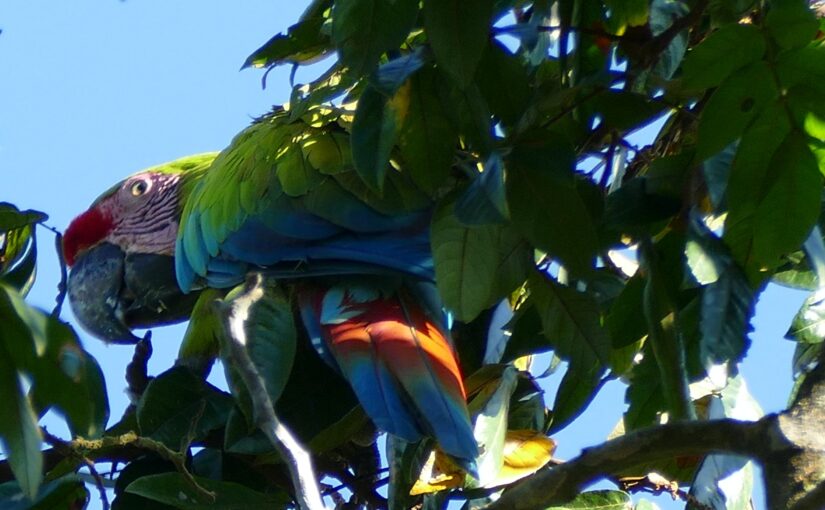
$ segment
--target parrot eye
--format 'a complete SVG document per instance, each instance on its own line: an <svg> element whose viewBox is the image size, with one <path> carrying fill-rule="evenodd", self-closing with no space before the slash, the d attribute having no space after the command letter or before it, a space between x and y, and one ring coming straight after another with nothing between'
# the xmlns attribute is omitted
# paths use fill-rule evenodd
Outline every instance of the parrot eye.
<svg viewBox="0 0 825 510"><path fill-rule="evenodd" d="M148 191L149 187L149 183L143 180L139 180L131 185L130 189L132 196L138 197L144 194Z"/></svg>

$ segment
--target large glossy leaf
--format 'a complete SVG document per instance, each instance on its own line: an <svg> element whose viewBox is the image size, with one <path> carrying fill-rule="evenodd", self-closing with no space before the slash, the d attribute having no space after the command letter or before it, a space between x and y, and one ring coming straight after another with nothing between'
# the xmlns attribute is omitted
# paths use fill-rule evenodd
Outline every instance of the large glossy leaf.
<svg viewBox="0 0 825 510"><path fill-rule="evenodd" d="M527 69L518 55L514 55L501 43L494 41L485 51L478 68L476 81L493 114L506 126L514 126L521 117L528 105L531 97L530 78Z"/></svg>
<svg viewBox="0 0 825 510"><path fill-rule="evenodd" d="M43 460L40 448L42 438L35 413L20 384L17 368L13 365L10 349L15 348L18 338L11 338L8 331L10 322L16 319L5 315L2 319L4 327L0 329L0 397L5 404L4 411L0 416L0 440L12 471L23 493L30 498L34 498L41 483ZM7 315L8 309L0 309L0 314Z"/></svg>
<svg viewBox="0 0 825 510"><path fill-rule="evenodd" d="M700 158L704 159L717 153L740 136L766 105L779 94L770 69L765 62L759 61L747 66L728 77L713 94L704 108L699 122L697 151Z"/></svg>
<svg viewBox="0 0 825 510"><path fill-rule="evenodd" d="M479 225L504 222L510 215L506 199L505 174L504 164L499 153L494 150L484 163L481 173L475 176L468 187L459 198L456 204L456 217L462 222L468 225Z"/></svg>
<svg viewBox="0 0 825 510"><path fill-rule="evenodd" d="M296 352L297 337L292 308L287 297L274 280L265 280L261 297L250 306L243 327L246 338L245 347L257 371L264 381L269 398L273 403L277 402L285 387L291 374ZM252 422L252 411L248 391L233 363L233 359L228 353L228 346L222 344L222 357L232 392L238 400L248 419ZM230 303L237 298L243 287L239 286L228 294L224 301Z"/></svg>
<svg viewBox="0 0 825 510"><path fill-rule="evenodd" d="M819 27L819 22L807 2L799 0L781 0L771 3L771 8L767 15L765 24L772 37L784 48L792 48L802 46L810 42L814 37Z"/></svg>
<svg viewBox="0 0 825 510"><path fill-rule="evenodd" d="M232 406L232 398L206 382L184 367L175 367L154 378L148 385L137 406L137 418L141 434L162 442L172 449L177 451L181 446L181 441L191 434L193 439L202 438L207 432L225 425Z"/></svg>
<svg viewBox="0 0 825 510"><path fill-rule="evenodd" d="M480 0L472 2L465 2L461 0L424 0L423 12L425 32L432 47L439 65L463 88L471 82L488 41L494 2L490 0Z"/></svg>
<svg viewBox="0 0 825 510"><path fill-rule="evenodd" d="M231 482L214 480L195 476L195 481L203 488L214 493L216 497L214 501L210 501L196 491L190 482L180 473L163 473L140 477L126 488L127 492L183 510L192 510L201 509L206 507L217 510L243 510L251 508L268 508L288 504L282 495L268 495L253 490L240 484Z"/></svg>
<svg viewBox="0 0 825 510"><path fill-rule="evenodd" d="M390 154L396 141L400 127L408 111L409 99L409 89L408 85L398 91L392 100L372 86L368 86L360 97L353 122L351 138L353 160L359 176L372 190L380 194L383 190L385 180L389 165Z"/></svg>
<svg viewBox="0 0 825 510"><path fill-rule="evenodd" d="M572 501L563 505L548 507L546 510L628 510L632 502L630 495L626 492L614 490L597 490L582 493Z"/></svg>
<svg viewBox="0 0 825 510"><path fill-rule="evenodd" d="M17 369L27 374L31 381L29 397L37 412L42 413L53 407L59 410L65 417L72 434L91 438L101 435L108 418L108 405L103 375L95 360L82 349L75 333L68 325L30 306L13 289L0 285L0 313L4 327L0 335L10 351L10 359Z"/></svg>
<svg viewBox="0 0 825 510"><path fill-rule="evenodd" d="M705 227L698 218L692 218L686 248L688 264L695 278L703 285L701 307L701 329L700 358L709 372L714 365L729 362L735 363L743 357L749 345L748 334L751 328L749 322L755 306L755 296L743 272L733 261L722 241Z"/></svg>
<svg viewBox="0 0 825 510"><path fill-rule="evenodd" d="M78 476L74 473L42 483L35 499L29 499L26 494L22 493L19 484L13 481L0 484L0 507L4 510L46 510L83 508L89 499L89 492Z"/></svg>
<svg viewBox="0 0 825 510"><path fill-rule="evenodd" d="M258 68L268 67L288 63L308 63L315 59L320 58L327 52L331 50L331 43L328 31L322 29L327 19L320 16L302 20L290 27L286 33L281 33L274 36L249 56L241 68L253 67Z"/></svg>
<svg viewBox="0 0 825 510"><path fill-rule="evenodd" d="M45 221L48 217L43 213L31 210L21 211L13 205L5 202L0 202L0 279L15 288L23 295L27 294L35 279L37 253L35 231L36 224Z"/></svg>
<svg viewBox="0 0 825 510"><path fill-rule="evenodd" d="M356 75L368 75L377 65L380 58L385 52L397 49L406 38L416 20L418 9L418 2L414 0L352 0L344 2L334 2L332 14L332 38L338 50L340 60Z"/></svg>
<svg viewBox="0 0 825 510"><path fill-rule="evenodd" d="M436 191L446 179L452 166L458 139L455 129L444 112L438 99L438 90L440 85L439 74L431 68L426 68L414 75L410 84L408 112L400 129L398 140L401 154L406 164L404 170L421 189L431 193Z"/></svg>
<svg viewBox="0 0 825 510"><path fill-rule="evenodd" d="M446 204L438 209L433 221L431 240L435 265L437 285L446 307L455 314L456 318L465 322L473 319L483 310L491 306L524 279L530 262L521 238L505 225L467 226L458 221L453 212L452 204Z"/></svg>
<svg viewBox="0 0 825 510"><path fill-rule="evenodd" d="M691 88L708 88L717 86L731 74L737 70L760 59L764 53L766 46L765 39L758 27L754 25L729 24L713 33L690 51L683 64L685 86Z"/></svg>
<svg viewBox="0 0 825 510"><path fill-rule="evenodd" d="M597 304L590 296L557 283L540 273L534 273L530 278L530 301L534 303L541 319L543 334L549 345L560 358L569 364L557 394L553 407L553 422L551 430L559 430L581 412L594 396L609 360L611 343L606 330L601 327L601 319Z"/></svg>
<svg viewBox="0 0 825 510"><path fill-rule="evenodd" d="M589 273L598 245L598 239L592 216L578 188L572 173L573 156L566 144L554 142L536 150L526 147L515 148L507 162L507 200L513 223L533 245L547 253L576 274Z"/></svg>

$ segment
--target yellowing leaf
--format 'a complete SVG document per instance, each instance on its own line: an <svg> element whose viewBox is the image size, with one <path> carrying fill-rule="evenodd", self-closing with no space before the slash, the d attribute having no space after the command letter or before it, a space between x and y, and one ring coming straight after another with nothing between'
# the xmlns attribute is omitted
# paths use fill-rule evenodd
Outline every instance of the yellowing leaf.
<svg viewBox="0 0 825 510"><path fill-rule="evenodd" d="M503 452L504 462L501 470L495 480L494 485L504 485L512 483L535 472L549 462L556 447L556 442L539 432L528 430L508 430L506 437Z"/></svg>
<svg viewBox="0 0 825 510"><path fill-rule="evenodd" d="M532 365L533 359L533 355L526 355L518 358L513 361L513 365L520 371L529 371Z"/></svg>
<svg viewBox="0 0 825 510"><path fill-rule="evenodd" d="M434 449L430 454L427 460L424 464L420 475L410 492L411 496L433 493L462 486L465 479L465 475L464 471L439 449Z"/></svg>

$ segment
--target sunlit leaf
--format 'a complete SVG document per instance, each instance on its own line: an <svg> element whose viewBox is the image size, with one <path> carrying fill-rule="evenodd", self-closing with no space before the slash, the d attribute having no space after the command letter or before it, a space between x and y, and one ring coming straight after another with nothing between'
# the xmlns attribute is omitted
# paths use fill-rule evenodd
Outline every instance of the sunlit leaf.
<svg viewBox="0 0 825 510"><path fill-rule="evenodd" d="M685 86L691 88L708 88L717 86L726 78L735 71L761 58L766 48L765 38L756 25L729 24L714 32L698 45L693 48L685 59L683 66Z"/></svg>
<svg viewBox="0 0 825 510"><path fill-rule="evenodd" d="M556 442L541 433L531 430L508 430L505 439L503 450L503 465L493 485L507 485L532 474L545 465L551 460L556 447Z"/></svg>
<svg viewBox="0 0 825 510"><path fill-rule="evenodd" d="M376 67L383 53L396 49L405 40L416 19L418 11L418 2L413 0L354 0L334 3L332 14L332 38L338 50L340 59L356 75L366 75Z"/></svg>
<svg viewBox="0 0 825 510"><path fill-rule="evenodd" d="M325 55L331 48L331 43L328 31L323 31L322 27L327 20L321 16L302 20L290 27L286 33L281 33L274 36L249 56L241 68L253 67L262 68L288 63L308 63Z"/></svg>
<svg viewBox="0 0 825 510"><path fill-rule="evenodd" d="M704 109L699 122L697 151L700 158L710 157L741 136L753 120L769 102L777 96L778 92L773 76L767 64L761 60L743 68L725 79L712 95Z"/></svg>
<svg viewBox="0 0 825 510"><path fill-rule="evenodd" d="M591 491L582 493L569 503L559 506L548 507L547 510L628 510L632 509L632 499L628 493L621 491L602 490L600 491Z"/></svg>
<svg viewBox="0 0 825 510"><path fill-rule="evenodd" d="M415 496L433 493L462 486L466 475L463 470L438 448L431 452L422 468L421 474L410 491L410 496Z"/></svg>

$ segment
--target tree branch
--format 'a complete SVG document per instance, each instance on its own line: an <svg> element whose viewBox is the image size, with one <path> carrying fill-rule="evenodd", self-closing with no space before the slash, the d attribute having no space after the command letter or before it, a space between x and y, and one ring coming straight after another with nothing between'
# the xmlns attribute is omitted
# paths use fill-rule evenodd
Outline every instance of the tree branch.
<svg viewBox="0 0 825 510"><path fill-rule="evenodd" d="M498 500L484 508L491 510L523 510L544 508L571 500L589 484L597 479L625 471L631 466L682 455L695 455L724 452L752 456L764 448L764 438L777 419L774 415L755 422L745 422L734 420L691 421L668 424L638 430L583 451L581 455L563 464L547 467L505 491Z"/></svg>
<svg viewBox="0 0 825 510"><path fill-rule="evenodd" d="M222 301L215 301L215 307L222 317L228 343L229 355L233 364L238 371L250 395L256 424L264 433L279 453L288 466L296 496L297 502L302 509L315 510L324 508L312 465L310 456L290 431L277 417L266 389L265 383L246 350L247 340L244 326L253 305L265 295L262 287L263 277L258 273L248 276L243 293L229 303Z"/></svg>

